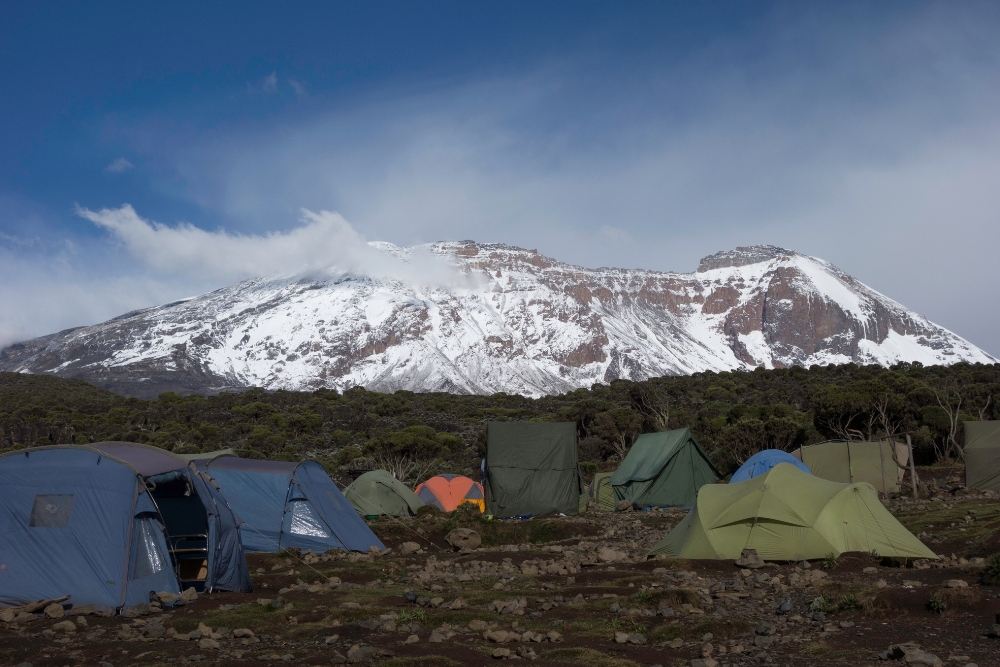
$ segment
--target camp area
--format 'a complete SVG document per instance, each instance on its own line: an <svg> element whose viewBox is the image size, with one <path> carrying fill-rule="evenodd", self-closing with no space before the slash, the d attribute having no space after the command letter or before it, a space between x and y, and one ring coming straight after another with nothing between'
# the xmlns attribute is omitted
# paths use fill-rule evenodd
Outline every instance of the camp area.
<svg viewBox="0 0 1000 667"><path fill-rule="evenodd" d="M583 487L577 459L577 428L575 423L492 422L487 423L487 438L484 485L486 500L486 514L499 517L531 516L555 514L573 515L578 513Z"/></svg>
<svg viewBox="0 0 1000 667"><path fill-rule="evenodd" d="M249 552L274 552L294 548L320 553L332 549L367 552L371 547L384 548L381 543L319 463L312 461L292 462L245 459L229 455L222 455L200 463L200 467L214 479L222 495L244 522L241 532L244 548Z"/></svg>
<svg viewBox="0 0 1000 667"><path fill-rule="evenodd" d="M868 483L838 483L815 477L788 463L781 463L762 475L738 483L705 485L700 489L695 507L649 554L692 559L737 559L744 549L754 549L763 560L797 561L817 559L852 551L863 552L894 559L936 559L936 555L903 526L881 503L874 488Z"/></svg>
<svg viewBox="0 0 1000 667"><path fill-rule="evenodd" d="M408 487L384 470L375 470L363 473L344 490L344 495L358 514L370 518L376 518L380 516L407 517L414 515L425 503Z"/></svg>
<svg viewBox="0 0 1000 667"><path fill-rule="evenodd" d="M463 504L472 504L479 508L480 512L485 512L485 501L484 490L481 484L465 476L452 474L442 474L433 476L421 483L414 489L414 493L426 504L433 505L442 511L449 512L453 511Z"/></svg>
<svg viewBox="0 0 1000 667"><path fill-rule="evenodd" d="M802 447L790 453L800 461L816 476L827 480L845 483L867 482L881 493L898 493L909 461L909 451L905 443L850 441L830 441Z"/></svg>
<svg viewBox="0 0 1000 667"><path fill-rule="evenodd" d="M634 507L688 507L694 505L698 491L703 485L716 482L720 476L708 456L701 448L688 427L665 432L641 434L637 439L609 480L617 501L627 500Z"/></svg>

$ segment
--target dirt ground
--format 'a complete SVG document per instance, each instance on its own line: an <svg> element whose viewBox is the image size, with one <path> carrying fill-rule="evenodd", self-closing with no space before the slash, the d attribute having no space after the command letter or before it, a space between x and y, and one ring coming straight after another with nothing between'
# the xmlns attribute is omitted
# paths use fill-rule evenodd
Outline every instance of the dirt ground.
<svg viewBox="0 0 1000 667"><path fill-rule="evenodd" d="M899 566L859 553L801 566L788 562L745 571L730 561L689 561L646 559L645 552L685 515L680 511L598 513L515 522L488 522L467 513L455 517L432 512L407 521L380 519L371 526L391 550L383 554L283 554L250 556L255 593L203 595L183 606L145 609L136 617L67 616L0 623L0 666L30 663L33 667L161 665L196 662L237 666L268 662L297 665L364 664L437 667L496 664L504 660L527 660L539 665L586 664L601 667L702 664L707 665L903 665L905 661L878 657L892 645L912 641L947 665L1000 665L1000 639L993 634L1000 606L1000 586L983 586L984 558L1000 551L1000 507L995 496L966 492L948 470L924 472L942 474L938 489L919 501L905 498L886 501L889 510L945 560ZM457 552L443 537L458 524L479 531L485 547ZM787 599L792 610L778 613Z"/></svg>

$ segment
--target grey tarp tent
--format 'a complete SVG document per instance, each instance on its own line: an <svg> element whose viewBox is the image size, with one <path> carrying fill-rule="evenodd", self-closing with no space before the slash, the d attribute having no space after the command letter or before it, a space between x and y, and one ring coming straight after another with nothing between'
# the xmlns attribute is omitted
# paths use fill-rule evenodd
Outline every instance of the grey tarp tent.
<svg viewBox="0 0 1000 667"><path fill-rule="evenodd" d="M905 444L884 442L842 441L831 441L801 447L790 454L804 463L815 476L832 481L843 483L856 483L867 482L880 492L899 492L905 468L908 462L908 450Z"/></svg>
<svg viewBox="0 0 1000 667"><path fill-rule="evenodd" d="M14 451L0 456L0 608L71 595L65 604L75 606L90 605L108 611L150 602L150 592L180 593L180 586L170 563L161 516L140 474L129 464L89 447L56 446Z"/></svg>
<svg viewBox="0 0 1000 667"><path fill-rule="evenodd" d="M489 422L487 428L487 442L485 488L487 514L501 517L530 516L562 513L574 515L578 513L582 486L578 465L575 423Z"/></svg>
<svg viewBox="0 0 1000 667"><path fill-rule="evenodd" d="M669 431L640 435L610 479L617 501L628 500L635 507L657 506L662 507L688 507L694 505L698 491L703 485L714 483L719 479L719 474L690 431L686 428Z"/></svg>
<svg viewBox="0 0 1000 667"><path fill-rule="evenodd" d="M166 529L170 554L179 580L183 588L192 587L199 591L252 592L252 586L240 534L240 521L208 475L198 471L184 460L161 448L131 442L100 442L86 446L131 464L143 478L159 511Z"/></svg>
<svg viewBox="0 0 1000 667"><path fill-rule="evenodd" d="M965 437L964 453L966 468L966 487L974 489L1000 491L1000 421L978 421L974 422L964 422L964 431Z"/></svg>

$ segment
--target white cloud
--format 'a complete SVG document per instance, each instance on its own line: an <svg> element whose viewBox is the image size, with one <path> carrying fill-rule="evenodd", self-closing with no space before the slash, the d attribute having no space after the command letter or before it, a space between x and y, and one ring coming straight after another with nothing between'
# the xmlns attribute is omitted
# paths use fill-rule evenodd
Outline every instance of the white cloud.
<svg viewBox="0 0 1000 667"><path fill-rule="evenodd" d="M119 157L109 164L105 169L106 172L113 173L121 173L134 168L133 164L123 157Z"/></svg>
<svg viewBox="0 0 1000 667"><path fill-rule="evenodd" d="M460 286L471 280L443 258L418 250L410 253L405 261L372 247L340 214L324 211L318 213L303 210L299 226L288 231L254 235L233 234L222 230L210 232L185 223L172 227L141 218L129 204L119 208L96 211L78 207L78 214L112 233L123 245L129 254L159 274L208 281L224 285L239 280L273 274L297 275L318 272L346 273L402 280L429 286L441 285Z"/></svg>
<svg viewBox="0 0 1000 667"><path fill-rule="evenodd" d="M611 225L604 225L599 230L600 235L606 240L617 245L626 244L630 244L634 241L632 235L627 231Z"/></svg>
<svg viewBox="0 0 1000 667"><path fill-rule="evenodd" d="M292 79L287 80L298 98L304 98L307 94L306 86L303 82Z"/></svg>
<svg viewBox="0 0 1000 667"><path fill-rule="evenodd" d="M248 91L252 94L274 94L277 90L277 76L275 71L259 79L255 84L247 83Z"/></svg>

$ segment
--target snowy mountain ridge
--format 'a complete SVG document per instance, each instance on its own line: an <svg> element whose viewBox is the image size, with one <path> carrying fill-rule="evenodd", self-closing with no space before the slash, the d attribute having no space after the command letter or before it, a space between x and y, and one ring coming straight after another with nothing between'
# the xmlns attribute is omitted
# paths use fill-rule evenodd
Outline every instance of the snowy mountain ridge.
<svg viewBox="0 0 1000 667"><path fill-rule="evenodd" d="M450 286L428 287L409 280L338 274L305 277L277 276L248 280L195 298L125 314L102 324L74 329L14 345L0 352L0 370L78 377L125 394L150 397L167 390L205 393L253 387L298 390L360 386L379 391L411 390L486 394L501 391L535 396L572 390L599 382L695 372L853 362L889 365L903 360L942 365L960 361L993 363L997 360L963 339L871 289L825 261L773 246L754 246L721 252L702 259L696 272L690 274L607 268L587 269L558 262L532 250L466 241L402 248L384 242L371 245L404 261L416 250L435 254L455 264L457 280Z"/></svg>

